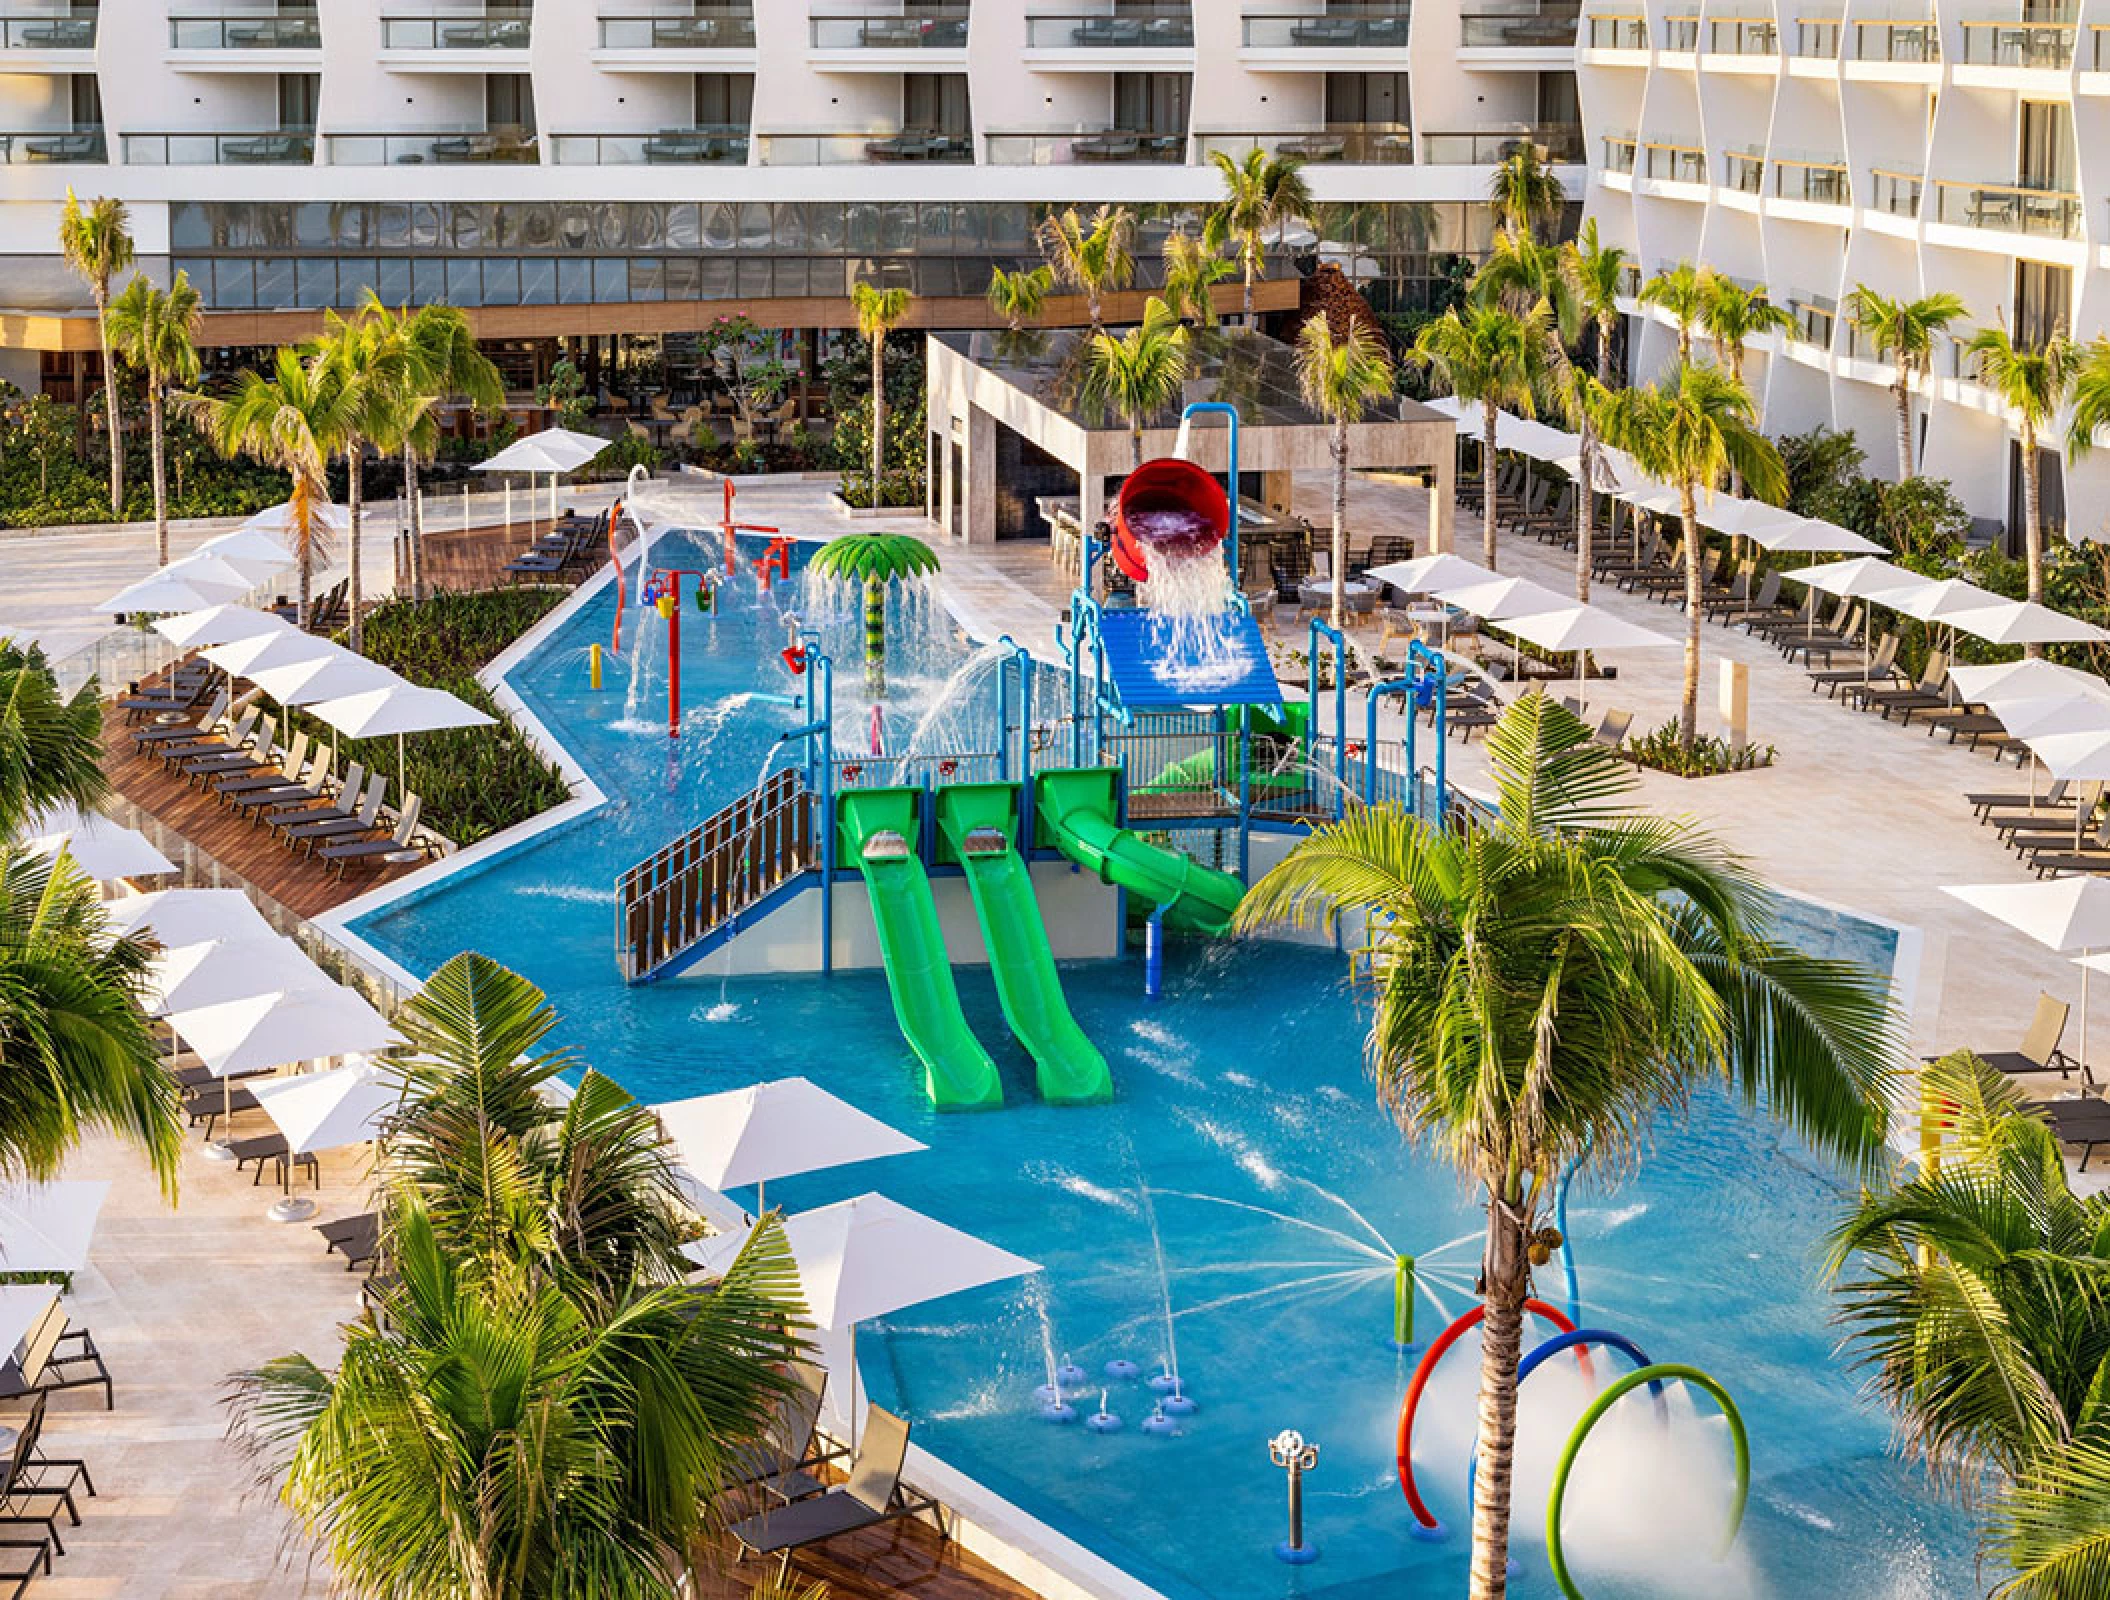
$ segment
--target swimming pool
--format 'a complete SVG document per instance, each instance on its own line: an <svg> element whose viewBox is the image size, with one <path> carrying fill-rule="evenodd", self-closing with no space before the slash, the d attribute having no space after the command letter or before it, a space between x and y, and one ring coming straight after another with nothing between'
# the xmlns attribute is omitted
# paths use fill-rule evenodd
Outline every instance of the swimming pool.
<svg viewBox="0 0 2110 1600"><path fill-rule="evenodd" d="M1390 1348L1392 1253L1414 1252L1444 1312L1468 1304L1479 1219L1453 1176L1412 1153L1373 1104L1360 1059L1361 1014L1337 956L1276 943L1176 946L1161 1002L1145 1003L1135 961L1065 966L1075 1016L1108 1056L1120 1094L1111 1107L1052 1109L1033 1099L1031 1066L1010 1040L985 971L960 973L967 1015L1006 1077L1005 1110L941 1118L925 1104L877 972L622 986L611 948L615 875L751 784L792 710L740 697L789 687L774 659L785 623L745 591L714 620L684 623L685 737L669 751L649 641L634 702L620 670L600 695L586 687L585 647L608 636L614 593L604 589L509 676L513 687L613 797L606 809L360 921L355 931L415 972L472 947L520 969L549 991L569 1043L648 1102L799 1072L931 1145L928 1153L771 1185L771 1201L797 1209L875 1188L1043 1263L1040 1277L944 1301L861 1331L862 1368L873 1397L913 1418L918 1443L1167 1596L1272 1600L1283 1595L1461 1593L1466 1543L1418 1544L1392 1474L1393 1424L1410 1363ZM1721 1510L1710 1428L1681 1420L1674 1450L1586 1455L1601 1490L1569 1524L1569 1559L1592 1598L1690 1594L1702 1575L1711 1595L1911 1600L1976 1590L1967 1521L1885 1453L1885 1428L1835 1361L1813 1244L1847 1191L1785 1132L1707 1093L1637 1175L1610 1194L1579 1185L1570 1221L1590 1321L1625 1331L1656 1357L1710 1369L1736 1393L1754 1439L1753 1500L1736 1557L1719 1569L1701 1559ZM1172 1355L1200 1409L1173 1439L1140 1432L1152 1398L1139 1382L1106 1384L1124 1430L1104 1437L1040 1422L1032 1396L1052 1353L1097 1372L1117 1357L1154 1371ZM1447 1524L1462 1525L1472 1348L1447 1363L1419 1455L1424 1493ZM1306 1511L1323 1559L1306 1569L1277 1564L1284 1491L1265 1441L1290 1426L1321 1444ZM1895 938L1888 928L1798 905L1797 938L1888 967ZM1527 1464L1517 1499L1519 1594L1553 1593L1536 1535L1545 1503ZM939 637L896 657L896 695L925 697L962 653ZM1525 1395L1534 1440L1582 1402L1556 1387ZM840 727L863 730L853 666L839 673ZM1421 1337L1444 1320L1424 1299ZM1650 1514L1613 1528L1635 1500Z"/></svg>

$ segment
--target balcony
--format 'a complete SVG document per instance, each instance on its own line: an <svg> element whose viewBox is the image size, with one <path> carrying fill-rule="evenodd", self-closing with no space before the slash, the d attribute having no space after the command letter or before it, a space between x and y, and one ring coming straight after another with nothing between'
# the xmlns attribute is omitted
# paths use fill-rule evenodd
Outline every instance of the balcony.
<svg viewBox="0 0 2110 1600"><path fill-rule="evenodd" d="M756 41L752 8L745 6L704 9L692 14L607 14L598 19L600 48L615 50L754 50Z"/></svg>
<svg viewBox="0 0 2110 1600"><path fill-rule="evenodd" d="M1029 50L1147 51L1191 49L1194 43L1194 28L1191 10L1183 7L1150 12L1033 14L1026 17Z"/></svg>
<svg viewBox="0 0 2110 1600"><path fill-rule="evenodd" d="M1460 45L1465 48L1556 50L1572 49L1577 39L1581 20L1579 4L1546 4L1466 13L1460 16Z"/></svg>
<svg viewBox="0 0 2110 1600"><path fill-rule="evenodd" d="M244 132L125 133L122 137L123 161L128 166L313 165L317 138L311 128L287 128Z"/></svg>
<svg viewBox="0 0 2110 1600"><path fill-rule="evenodd" d="M972 140L966 136L914 130L870 132L831 131L758 134L762 166L818 166L914 163L929 164L974 164Z"/></svg>
<svg viewBox="0 0 2110 1600"><path fill-rule="evenodd" d="M2065 72L2072 66L2078 26L2074 21L2021 22L2017 21L1965 20L1962 24L1962 64Z"/></svg>
<svg viewBox="0 0 2110 1600"><path fill-rule="evenodd" d="M209 52L297 50L318 51L322 42L319 12L284 11L249 15L172 15L169 19L169 45L172 50Z"/></svg>
<svg viewBox="0 0 2110 1600"><path fill-rule="evenodd" d="M60 127L0 132L0 164L102 164L108 161L106 134L102 125L74 125Z"/></svg>
<svg viewBox="0 0 2110 1600"><path fill-rule="evenodd" d="M1655 180L1704 185L1708 182L1706 150L1702 147L1655 142L1642 144L1642 176Z"/></svg>
<svg viewBox="0 0 2110 1600"><path fill-rule="evenodd" d="M1592 49L1645 52L1650 48L1647 19L1643 14L1592 14L1587 18L1586 43Z"/></svg>
<svg viewBox="0 0 2110 1600"><path fill-rule="evenodd" d="M1843 158L1824 156L1775 156L1773 194L1776 198L1817 205L1846 206L1852 204L1849 170Z"/></svg>
<svg viewBox="0 0 2110 1600"><path fill-rule="evenodd" d="M2090 24L2090 53L2083 70L2097 72L2110 72L2110 23L2097 22Z"/></svg>
<svg viewBox="0 0 2110 1600"><path fill-rule="evenodd" d="M1429 165L1495 165L1504 161L1526 142L1536 144L1547 161L1557 164L1580 164L1585 160L1582 126L1578 123L1550 123L1489 129L1425 132L1422 136L1422 160Z"/></svg>
<svg viewBox="0 0 2110 1600"><path fill-rule="evenodd" d="M490 11L480 14L384 16L381 20L383 51L525 51L530 45L533 12L525 9L516 11Z"/></svg>
<svg viewBox="0 0 2110 1600"><path fill-rule="evenodd" d="M1602 165L1605 172L1631 175L1636 167L1638 144L1637 134L1630 132L1604 135L1602 141L1603 150Z"/></svg>
<svg viewBox="0 0 2110 1600"><path fill-rule="evenodd" d="M1410 14L1408 6L1375 6L1348 14L1247 14L1243 19L1242 43L1248 49L1286 49L1353 50L1375 48L1404 48L1408 41Z"/></svg>
<svg viewBox="0 0 2110 1600"><path fill-rule="evenodd" d="M2049 187L2020 184L1992 184L1936 179L1937 208L1935 220L1945 224L2036 237L2070 240L2080 237L2081 205L2079 194Z"/></svg>
<svg viewBox="0 0 2110 1600"><path fill-rule="evenodd" d="M746 166L751 144L748 128L737 125L695 125L629 133L553 133L546 135L551 165L685 165Z"/></svg>
<svg viewBox="0 0 2110 1600"><path fill-rule="evenodd" d="M1923 173L1872 167L1867 205L1871 210L1906 218L1918 218L1925 180Z"/></svg>
<svg viewBox="0 0 2110 1600"><path fill-rule="evenodd" d="M1830 297L1799 290L1790 290L1787 299L1787 307L1794 321L1786 336L1793 342L1828 351L1832 345L1838 312L1837 302Z"/></svg>
<svg viewBox="0 0 2110 1600"><path fill-rule="evenodd" d="M1411 165L1414 158L1412 135L1404 124L1340 124L1315 129L1238 132L1199 130L1195 131L1196 161L1205 161L1219 151L1237 160L1256 147L1307 163L1333 163L1357 165Z"/></svg>
<svg viewBox="0 0 2110 1600"><path fill-rule="evenodd" d="M1931 19L1858 21L1852 25L1849 58L1861 62L1922 65L1940 64L1941 58L1939 23Z"/></svg>
<svg viewBox="0 0 2110 1600"><path fill-rule="evenodd" d="M964 50L968 41L969 12L965 9L928 9L917 7L901 15L815 15L810 18L811 48L821 51L888 51Z"/></svg>
<svg viewBox="0 0 2110 1600"><path fill-rule="evenodd" d="M1766 158L1762 147L1747 146L1741 148L1725 149L1722 154L1722 187L1729 191L1756 196L1762 194Z"/></svg>
<svg viewBox="0 0 2110 1600"><path fill-rule="evenodd" d="M1701 18L1696 14L1666 16L1664 20L1664 32L1663 47L1666 52L1679 53L1695 53L1698 48Z"/></svg>
<svg viewBox="0 0 2110 1600"><path fill-rule="evenodd" d="M1740 56L1773 56L1779 53L1779 30L1772 19L1753 16L1720 16L1708 19L1706 50L1710 54Z"/></svg>
<svg viewBox="0 0 2110 1600"><path fill-rule="evenodd" d="M1798 17L1794 23L1794 55L1799 58L1836 60L1840 53L1843 24L1839 17Z"/></svg>
<svg viewBox="0 0 2110 1600"><path fill-rule="evenodd" d="M1134 164L1180 165L1186 161L1188 141L1186 135L1111 129L1091 131L1047 132L992 132L986 135L987 163L993 166L1028 166ZM1208 138L1239 139L1238 151L1243 152L1254 135L1204 135Z"/></svg>
<svg viewBox="0 0 2110 1600"><path fill-rule="evenodd" d="M537 139L533 128L500 126L479 128L330 133L323 136L325 164L333 166L507 164L538 164L539 158Z"/></svg>
<svg viewBox="0 0 2110 1600"><path fill-rule="evenodd" d="M92 9L74 14L52 13L0 16L0 52L88 52L95 48L98 30L98 13ZM17 70L11 62L3 70Z"/></svg>

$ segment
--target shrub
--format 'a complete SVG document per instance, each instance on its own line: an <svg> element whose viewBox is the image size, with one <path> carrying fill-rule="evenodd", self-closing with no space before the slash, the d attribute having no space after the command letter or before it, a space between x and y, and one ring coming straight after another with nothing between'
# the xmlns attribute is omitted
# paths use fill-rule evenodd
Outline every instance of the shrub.
<svg viewBox="0 0 2110 1600"><path fill-rule="evenodd" d="M1689 749L1680 743L1678 722L1674 719L1645 734L1629 737L1623 752L1641 766L1687 778L1695 778L1766 767L1775 763L1776 751L1772 745L1748 745L1739 750L1718 736L1699 734Z"/></svg>

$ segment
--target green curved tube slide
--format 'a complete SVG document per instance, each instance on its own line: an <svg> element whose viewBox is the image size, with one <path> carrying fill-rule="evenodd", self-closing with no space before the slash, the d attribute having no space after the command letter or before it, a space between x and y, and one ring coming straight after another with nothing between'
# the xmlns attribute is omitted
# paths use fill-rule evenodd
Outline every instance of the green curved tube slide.
<svg viewBox="0 0 2110 1600"><path fill-rule="evenodd" d="M913 849L918 833L916 807L920 790L878 789L844 794L838 802L838 831L843 853L858 865L865 878L893 1006L904 1037L925 1069L926 1090L934 1106L943 1111L1001 1107L1002 1088L993 1062L965 1021L925 868Z"/></svg>
<svg viewBox="0 0 2110 1600"><path fill-rule="evenodd" d="M1017 1039L1034 1058L1040 1097L1052 1104L1094 1104L1112 1099L1113 1084L1106 1060L1075 1021L1066 1000L1026 863L1009 843L1015 832L1016 786L1002 783L950 786L937 792L939 828L968 880L1005 1017Z"/></svg>
<svg viewBox="0 0 2110 1600"><path fill-rule="evenodd" d="M1225 934L1245 888L1235 876L1204 865L1180 853L1153 845L1115 823L1114 768L1091 768L1038 773L1037 821L1045 839L1070 859L1095 872L1102 879L1162 907L1168 925L1214 935Z"/></svg>

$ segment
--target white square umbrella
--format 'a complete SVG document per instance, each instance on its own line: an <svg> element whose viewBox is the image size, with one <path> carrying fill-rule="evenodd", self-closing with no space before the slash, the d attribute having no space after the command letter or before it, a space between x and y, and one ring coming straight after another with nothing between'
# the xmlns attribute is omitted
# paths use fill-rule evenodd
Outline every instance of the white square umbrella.
<svg viewBox="0 0 2110 1600"><path fill-rule="evenodd" d="M1915 589L1933 586L1934 580L1876 557L1862 557L1795 569L1784 573L1784 577L1837 597L1874 598L1879 603L1896 608Z"/></svg>
<svg viewBox="0 0 2110 1600"><path fill-rule="evenodd" d="M259 585L284 568L288 563L282 555L261 559L200 550L171 564L164 571L183 575L240 584L246 589Z"/></svg>
<svg viewBox="0 0 2110 1600"><path fill-rule="evenodd" d="M1365 574L1366 581L1391 585L1409 594L1433 594L1443 589L1496 580L1501 575L1479 564L1450 553L1440 553L1369 569Z"/></svg>
<svg viewBox="0 0 2110 1600"><path fill-rule="evenodd" d="M237 601L254 585L182 573L172 567L154 573L89 608L94 611L111 614L188 612Z"/></svg>
<svg viewBox="0 0 2110 1600"><path fill-rule="evenodd" d="M1513 635L1553 652L1575 652L1578 666L1577 697L1582 699L1589 655L1593 651L1672 647L1680 641L1628 622L1592 605L1570 605L1564 609L1502 621L1501 627Z"/></svg>
<svg viewBox="0 0 2110 1600"><path fill-rule="evenodd" d="M142 895L122 897L108 903L104 912L114 934L151 938L166 947L237 938L263 938L274 931L243 890L179 888Z"/></svg>
<svg viewBox="0 0 2110 1600"><path fill-rule="evenodd" d="M324 638L296 629L281 632L256 634L207 648L203 653L205 659L234 677L247 678L252 670L329 657L341 648Z"/></svg>
<svg viewBox="0 0 2110 1600"><path fill-rule="evenodd" d="M2008 663L1954 668L1952 677L1960 693L1974 700L1990 700L1997 693L2020 697L2057 693L2093 694L2110 703L2110 683L2096 675L2041 659L2029 659Z"/></svg>
<svg viewBox="0 0 2110 1600"><path fill-rule="evenodd" d="M396 735L399 748L398 790L402 789L405 766L404 735L460 727L494 725L497 720L446 691L399 680L396 684L313 703L312 713L350 739Z"/></svg>
<svg viewBox="0 0 2110 1600"><path fill-rule="evenodd" d="M1987 608L1957 613L1947 618L1952 627L1997 645L2082 642L2095 643L2110 640L2110 631L2053 609L2027 601L2000 600Z"/></svg>
<svg viewBox="0 0 2110 1600"><path fill-rule="evenodd" d="M2086 693L2015 698L1997 695L1984 697L1984 703L1998 716L2008 736L2024 740L2070 733L2101 733L2110 737L2110 703Z"/></svg>
<svg viewBox="0 0 2110 1600"><path fill-rule="evenodd" d="M257 532L273 535L288 535L296 532L292 506L289 502L282 502L255 513L244 522L238 531ZM332 532L341 532L350 529L349 509L328 502L311 500L309 507L310 525Z"/></svg>
<svg viewBox="0 0 2110 1600"><path fill-rule="evenodd" d="M571 472L588 463L608 448L613 441L607 438L558 427L553 427L520 437L491 457L475 465L478 471L563 474Z"/></svg>
<svg viewBox="0 0 2110 1600"><path fill-rule="evenodd" d="M1438 598L1462 611L1489 621L1546 613L1573 606L1574 599L1524 578L1498 578L1435 591Z"/></svg>
<svg viewBox="0 0 2110 1600"><path fill-rule="evenodd" d="M1783 522L1766 522L1746 534L1763 549L1774 554L1826 554L1873 555L1885 549L1876 541L1818 518L1793 517Z"/></svg>
<svg viewBox="0 0 2110 1600"><path fill-rule="evenodd" d="M17 1351L23 1339L58 1296L57 1286L48 1284L0 1284L0 1361Z"/></svg>
<svg viewBox="0 0 2110 1600"><path fill-rule="evenodd" d="M780 1178L928 1148L801 1077L790 1077L652 1107L681 1164L713 1190L756 1186L756 1211L766 1210L765 1183Z"/></svg>
<svg viewBox="0 0 2110 1600"><path fill-rule="evenodd" d="M1778 529L1783 532L1796 526L1803 520L1796 514L1764 502L1720 494L1699 508L1697 519L1701 524L1718 532L1757 539L1763 530Z"/></svg>
<svg viewBox="0 0 2110 1600"><path fill-rule="evenodd" d="M245 676L259 690L283 706L300 706L406 682L392 670L351 651L333 646L330 653L275 665L252 667Z"/></svg>
<svg viewBox="0 0 2110 1600"><path fill-rule="evenodd" d="M2021 931L2044 946L2065 954L2110 950L2110 880L2086 875L2015 884L1944 886L1944 892ZM2092 961L2082 959L2080 1060L2083 1081L2088 1078L2089 972Z"/></svg>
<svg viewBox="0 0 2110 1600"><path fill-rule="evenodd" d="M240 640L293 632L293 625L276 613L234 604L221 604L199 610L159 618L152 624L155 630L182 648L199 648L232 643Z"/></svg>
<svg viewBox="0 0 2110 1600"><path fill-rule="evenodd" d="M374 1140L401 1102L401 1082L370 1062L360 1060L329 1071L279 1078L254 1085L251 1091L261 1107L286 1139L289 1156L309 1155ZM289 1190L293 1162L289 1159L282 1169L282 1199L270 1209L273 1221L299 1221L314 1213L313 1201L293 1199Z"/></svg>
<svg viewBox="0 0 2110 1600"><path fill-rule="evenodd" d="M322 986L330 980L293 941L274 934L233 938L164 948L152 961L148 981L158 998L151 1013L162 1016L256 996Z"/></svg>
<svg viewBox="0 0 2110 1600"><path fill-rule="evenodd" d="M111 1185L101 1179L0 1185L0 1272L72 1274L85 1267L99 1213Z"/></svg>
<svg viewBox="0 0 2110 1600"><path fill-rule="evenodd" d="M815 1325L825 1331L849 1331L852 1391L850 1413L853 1441L857 1424L855 1330L858 1323L926 1302L1041 1270L1037 1264L962 1232L875 1192L790 1216L781 1224L799 1275L801 1296ZM722 1272L745 1243L745 1232L715 1237L684 1248L684 1253L707 1269Z"/></svg>
<svg viewBox="0 0 2110 1600"><path fill-rule="evenodd" d="M225 1077L346 1054L376 1052L394 1042L388 1022L356 993L332 983L320 987L268 993L170 1014L169 1022L214 1076Z"/></svg>
<svg viewBox="0 0 2110 1600"><path fill-rule="evenodd" d="M87 876L107 884L130 878L155 876L176 871L176 864L139 831L116 823L96 812L82 813L69 806L58 806L44 811L29 822L24 843L31 852L54 858L63 853Z"/></svg>
<svg viewBox="0 0 2110 1600"><path fill-rule="evenodd" d="M291 564L295 558L291 549L275 534L266 530L245 525L232 531L209 538L197 546L193 554L270 564L280 569Z"/></svg>

